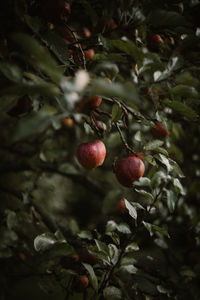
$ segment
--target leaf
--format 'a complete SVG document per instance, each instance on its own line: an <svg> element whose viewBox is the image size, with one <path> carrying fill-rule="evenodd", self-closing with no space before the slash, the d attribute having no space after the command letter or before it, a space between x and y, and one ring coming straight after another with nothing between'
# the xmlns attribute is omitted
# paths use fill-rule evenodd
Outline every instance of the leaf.
<svg viewBox="0 0 200 300"><path fill-rule="evenodd" d="M19 66L13 63L11 63L4 61L0 61L0 72L8 79L12 81L15 81L20 82L22 80L23 74L23 73Z"/></svg>
<svg viewBox="0 0 200 300"><path fill-rule="evenodd" d="M172 179L174 187L176 188L176 192L182 194L180 195L185 195L186 194L185 190L182 185L179 179L177 178L173 178L173 181Z"/></svg>
<svg viewBox="0 0 200 300"><path fill-rule="evenodd" d="M32 17L28 15L24 15L24 19L26 23L29 27L34 33L38 33L40 31L42 24L41 19L40 19L37 17Z"/></svg>
<svg viewBox="0 0 200 300"><path fill-rule="evenodd" d="M58 35L50 31L43 33L42 36L43 40L44 40L58 59L66 66L67 65L68 67L69 63L69 55L68 48L64 40Z"/></svg>
<svg viewBox="0 0 200 300"><path fill-rule="evenodd" d="M175 28L179 26L183 26L190 27L191 25L185 18L185 17L176 12L172 11L162 10L163 9L159 9L155 10L152 10L147 19L147 22L156 27L161 28L167 28L167 29L171 28Z"/></svg>
<svg viewBox="0 0 200 300"><path fill-rule="evenodd" d="M149 142L144 146L145 151L146 150L153 150L163 145L165 143L163 141L159 140L154 140Z"/></svg>
<svg viewBox="0 0 200 300"><path fill-rule="evenodd" d="M187 71L185 71L177 75L175 79L176 83L189 86L192 86L196 88L199 86L199 80L191 75L191 73Z"/></svg>
<svg viewBox="0 0 200 300"><path fill-rule="evenodd" d="M169 237L169 235L167 231L167 230L164 229L156 225L148 223L149 222L142 221L143 224L148 231L149 231L151 237L153 235L155 231L157 231L162 234L168 237Z"/></svg>
<svg viewBox="0 0 200 300"><path fill-rule="evenodd" d="M24 139L32 135L43 131L46 127L50 125L52 120L53 120L53 114L55 114L55 110L50 107L42 107L44 108L37 113L33 112L33 113L24 118L19 121L16 128L12 139L14 143L15 142Z"/></svg>
<svg viewBox="0 0 200 300"><path fill-rule="evenodd" d="M135 251L138 251L139 249L139 247L137 243L135 242L133 242L129 244L126 246L125 252L127 253Z"/></svg>
<svg viewBox="0 0 200 300"><path fill-rule="evenodd" d="M38 236L34 239L34 246L35 250L39 252L40 251L44 251L49 249L53 247L53 246L57 241L57 240L54 234L50 233L44 233Z"/></svg>
<svg viewBox="0 0 200 300"><path fill-rule="evenodd" d="M129 265L124 265L120 267L120 271L129 273L130 274L136 274L138 270L133 264Z"/></svg>
<svg viewBox="0 0 200 300"><path fill-rule="evenodd" d="M116 227L119 232L125 234L131 234L131 231L128 225L129 224L123 223L121 223L116 226L118 227Z"/></svg>
<svg viewBox="0 0 200 300"><path fill-rule="evenodd" d="M136 220L137 218L137 211L138 209L142 209L144 210L145 208L143 206L136 202L129 202L129 201L125 199L125 203L126 207L128 210L129 214L132 218Z"/></svg>
<svg viewBox="0 0 200 300"><path fill-rule="evenodd" d="M91 265L84 263L82 263L82 264L88 272L89 273L90 281L91 284L95 291L98 292L98 281L93 268Z"/></svg>
<svg viewBox="0 0 200 300"><path fill-rule="evenodd" d="M169 158L169 161L172 167L174 172L181 178L185 177L185 176L182 171L179 165L173 160Z"/></svg>
<svg viewBox="0 0 200 300"><path fill-rule="evenodd" d="M16 227L18 224L17 214L13 211L8 211L7 218L7 226L9 229L13 229L16 228Z"/></svg>
<svg viewBox="0 0 200 300"><path fill-rule="evenodd" d="M178 85L170 89L170 92L175 95L182 97L193 98L199 98L199 94L195 88L187 85L179 84L181 85Z"/></svg>
<svg viewBox="0 0 200 300"><path fill-rule="evenodd" d="M168 176L167 174L162 171L157 171L159 172L156 172L153 176L151 180L151 185L153 189L157 188L161 183L161 181L166 180L167 180Z"/></svg>
<svg viewBox="0 0 200 300"><path fill-rule="evenodd" d="M145 186L149 187L151 184L151 180L149 178L145 177L140 177L138 181L134 181L134 185L137 186Z"/></svg>
<svg viewBox="0 0 200 300"><path fill-rule="evenodd" d="M144 57L144 55L140 49L133 43L132 42L127 40L128 41L116 40L112 40L112 45L120 50L133 57L134 58L136 63L140 65L142 65L142 61Z"/></svg>
<svg viewBox="0 0 200 300"><path fill-rule="evenodd" d="M84 239L92 240L93 237L91 232L89 231L84 230L82 231L77 234L79 238Z"/></svg>
<svg viewBox="0 0 200 300"><path fill-rule="evenodd" d="M171 190L168 190L164 189L165 193L166 193L167 201L167 205L169 209L170 213L173 213L175 208L175 205L177 201L177 197L175 193Z"/></svg>
<svg viewBox="0 0 200 300"><path fill-rule="evenodd" d="M55 82L57 83L57 84L61 82L61 72L58 67L56 63L50 55L47 49L47 48L41 46L38 41L30 36L30 35L22 33L15 33L11 35L14 42L15 42L22 51L23 58L26 59L38 72L38 69L45 73L48 76Z"/></svg>
<svg viewBox="0 0 200 300"><path fill-rule="evenodd" d="M143 196L148 198L153 201L154 199L153 195L150 193L144 190L140 190L136 189L134 190L141 195L143 195Z"/></svg>
<svg viewBox="0 0 200 300"><path fill-rule="evenodd" d="M103 242L96 239L95 238L95 242L98 249L100 251L107 255L109 255L109 249L107 245Z"/></svg>
<svg viewBox="0 0 200 300"><path fill-rule="evenodd" d="M121 290L117 288L114 286L110 286L106 287L103 291L103 295L105 300L119 300L123 299Z"/></svg>
<svg viewBox="0 0 200 300"><path fill-rule="evenodd" d="M112 264L116 265L115 264L117 263L119 256L119 251L117 247L115 246L117 245L111 244L108 245L109 251L109 256L111 260Z"/></svg>
<svg viewBox="0 0 200 300"><path fill-rule="evenodd" d="M162 102L163 103L167 106L171 108L175 111L179 113L192 121L197 119L198 118L199 118L198 114L190 107L187 105L181 102L177 101L171 101L167 99L163 99Z"/></svg>
<svg viewBox="0 0 200 300"><path fill-rule="evenodd" d="M112 122L116 122L121 119L123 112L121 108L120 109L119 105L115 104L112 106L112 118L111 120Z"/></svg>
<svg viewBox="0 0 200 300"><path fill-rule="evenodd" d="M155 156L160 162L166 166L168 172L172 171L173 167L172 167L168 158L162 154L159 154Z"/></svg>
<svg viewBox="0 0 200 300"><path fill-rule="evenodd" d="M134 139L139 142L143 141L142 140L142 135L141 131L137 131L135 135L134 134Z"/></svg>

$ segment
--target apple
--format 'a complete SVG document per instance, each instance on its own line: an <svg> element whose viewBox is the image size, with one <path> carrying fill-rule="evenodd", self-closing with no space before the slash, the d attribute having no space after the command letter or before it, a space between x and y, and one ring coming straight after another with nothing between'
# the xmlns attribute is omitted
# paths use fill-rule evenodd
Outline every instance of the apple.
<svg viewBox="0 0 200 300"><path fill-rule="evenodd" d="M77 157L80 164L85 168L89 170L90 170L102 165L104 161L106 154L106 148L103 142L99 140L80 144L77 150Z"/></svg>
<svg viewBox="0 0 200 300"><path fill-rule="evenodd" d="M155 50L159 50L160 47L164 42L160 35L156 34L155 34L151 36L150 36L148 40L148 44L150 48L150 49Z"/></svg>
<svg viewBox="0 0 200 300"><path fill-rule="evenodd" d="M77 31L78 35L82 37L87 38L91 37L91 32L87 27L83 27L83 28Z"/></svg>
<svg viewBox="0 0 200 300"><path fill-rule="evenodd" d="M95 54L95 53L94 49L88 49L83 51L86 59L92 59Z"/></svg>
<svg viewBox="0 0 200 300"><path fill-rule="evenodd" d="M120 160L116 165L115 169L115 173L118 180L123 186L128 187L133 187L133 182L137 180L144 175L145 167L143 161L139 158L136 156L132 155L130 156L129 156Z"/></svg>
<svg viewBox="0 0 200 300"><path fill-rule="evenodd" d="M124 214L127 209L125 203L124 199L122 199L117 203L116 212L120 214Z"/></svg>
<svg viewBox="0 0 200 300"><path fill-rule="evenodd" d="M164 129L164 126L159 122L155 122L155 127L152 127L151 130L153 134L156 138L164 138L169 135L169 133L165 127Z"/></svg>
<svg viewBox="0 0 200 300"><path fill-rule="evenodd" d="M88 277L85 275L79 275L75 277L74 286L76 291L82 292L88 287L89 283Z"/></svg>
<svg viewBox="0 0 200 300"><path fill-rule="evenodd" d="M99 120L94 120L95 125L101 133L104 133L106 131L107 127L105 123Z"/></svg>
<svg viewBox="0 0 200 300"><path fill-rule="evenodd" d="M89 252L86 248L82 250L80 254L80 259L81 261L89 264L92 265L98 264L99 261L98 257L97 257Z"/></svg>
<svg viewBox="0 0 200 300"><path fill-rule="evenodd" d="M52 0L43 0L43 11L45 16L49 21L54 23L67 22L68 19L70 14L71 14L71 10L70 3L69 3L64 0L56 0L58 1Z"/></svg>
<svg viewBox="0 0 200 300"><path fill-rule="evenodd" d="M72 118L66 117L68 118L64 118L63 117L62 122L65 126L69 128L73 127L74 121Z"/></svg>

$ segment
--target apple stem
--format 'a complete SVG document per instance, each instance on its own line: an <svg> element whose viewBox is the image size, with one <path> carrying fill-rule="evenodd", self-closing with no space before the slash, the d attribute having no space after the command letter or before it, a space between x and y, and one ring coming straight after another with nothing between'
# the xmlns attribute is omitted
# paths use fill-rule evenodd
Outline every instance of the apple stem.
<svg viewBox="0 0 200 300"><path fill-rule="evenodd" d="M137 156L137 154L128 144L123 135L119 125L116 121L115 124L115 125L120 135L120 139L121 137L122 142L124 145L128 153L130 153L130 152L136 156Z"/></svg>

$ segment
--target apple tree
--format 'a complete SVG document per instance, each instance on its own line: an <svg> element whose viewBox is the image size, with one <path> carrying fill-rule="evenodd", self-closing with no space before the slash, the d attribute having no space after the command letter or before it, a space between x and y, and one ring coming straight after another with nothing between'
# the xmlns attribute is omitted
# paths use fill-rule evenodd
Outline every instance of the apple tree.
<svg viewBox="0 0 200 300"><path fill-rule="evenodd" d="M200 107L200 4L198 0L114 0L109 1L81 0L7 0L0 3L0 78L1 152L0 205L0 300L28 299L87 300L94 299L131 300L200 299L199 277L200 273L200 188L200 125L199 121Z"/></svg>

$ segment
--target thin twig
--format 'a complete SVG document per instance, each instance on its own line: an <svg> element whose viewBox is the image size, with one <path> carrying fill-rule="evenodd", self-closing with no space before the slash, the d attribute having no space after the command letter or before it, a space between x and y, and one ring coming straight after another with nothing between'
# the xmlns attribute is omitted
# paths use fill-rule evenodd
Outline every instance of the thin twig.
<svg viewBox="0 0 200 300"><path fill-rule="evenodd" d="M115 125L120 135L120 137L128 153L130 153L130 152L137 156L137 154L128 144L123 135L119 125L116 121L115 124Z"/></svg>

